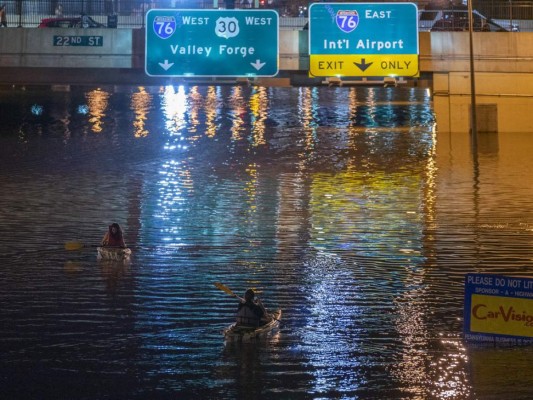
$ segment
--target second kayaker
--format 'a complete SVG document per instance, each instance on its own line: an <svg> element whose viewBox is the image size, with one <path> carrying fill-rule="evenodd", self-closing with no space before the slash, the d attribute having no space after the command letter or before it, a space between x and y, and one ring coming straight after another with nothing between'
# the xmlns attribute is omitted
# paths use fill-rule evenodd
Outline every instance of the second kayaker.
<svg viewBox="0 0 533 400"><path fill-rule="evenodd" d="M112 223L108 228L108 230L104 236L102 242L102 246L117 247L125 248L126 246L123 236L122 230L118 223Z"/></svg>
<svg viewBox="0 0 533 400"><path fill-rule="evenodd" d="M237 325L255 327L262 325L270 320L271 318L259 298L255 299L255 293L252 289L248 289L245 293L244 298L245 302L240 302L237 311Z"/></svg>

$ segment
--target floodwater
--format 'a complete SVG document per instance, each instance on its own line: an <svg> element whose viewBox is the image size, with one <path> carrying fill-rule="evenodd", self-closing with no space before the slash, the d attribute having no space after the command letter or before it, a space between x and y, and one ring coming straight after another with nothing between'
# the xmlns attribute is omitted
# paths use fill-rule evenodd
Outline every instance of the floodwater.
<svg viewBox="0 0 533 400"><path fill-rule="evenodd" d="M0 389L6 399L533 399L532 347L476 345L462 341L464 276L468 271L533 277L533 192L531 164L533 134L480 134L474 152L468 133L438 133L429 92L418 88L265 88L240 86L172 86L162 87L73 88L66 92L29 88L0 90ZM232 322L238 300L215 287L214 282L223 283L241 296L247 287L254 287L269 309L283 309L280 329L254 344L224 344L222 330ZM111 221L121 223L134 255L129 263L97 261L95 248ZM64 248L73 241L86 246L76 251Z"/></svg>

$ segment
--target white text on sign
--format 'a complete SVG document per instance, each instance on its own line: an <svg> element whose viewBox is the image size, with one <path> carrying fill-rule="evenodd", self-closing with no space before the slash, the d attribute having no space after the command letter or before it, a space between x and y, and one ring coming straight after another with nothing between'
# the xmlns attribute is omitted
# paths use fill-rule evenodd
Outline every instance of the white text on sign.
<svg viewBox="0 0 533 400"><path fill-rule="evenodd" d="M387 55L389 56L367 54L365 55L310 55L310 74L313 76L386 76L390 75L405 76L416 76L418 73L417 55Z"/></svg>
<svg viewBox="0 0 533 400"><path fill-rule="evenodd" d="M387 19L391 18L392 11L390 10L385 11L381 11L365 10L365 18L368 19L376 19L374 18L383 19Z"/></svg>
<svg viewBox="0 0 533 400"><path fill-rule="evenodd" d="M186 16L182 16L182 21L184 25L207 25L209 21L209 17L198 17Z"/></svg>
<svg viewBox="0 0 533 400"><path fill-rule="evenodd" d="M393 41L379 41L367 39L365 40L361 39L356 42L355 49L358 50L378 50L376 51L395 49L403 49L405 43L401 39ZM324 39L323 43L324 49L334 50L341 49L350 49L350 40L346 39L330 40Z"/></svg>
<svg viewBox="0 0 533 400"><path fill-rule="evenodd" d="M245 19L246 25L254 25L258 26L265 25L271 25L272 23L272 18L260 17L246 17Z"/></svg>
<svg viewBox="0 0 533 400"><path fill-rule="evenodd" d="M200 17L186 16L182 16L182 23L185 25L208 25L209 21L209 17ZM262 26L263 25L272 25L274 19L263 17L246 17L245 20L246 25Z"/></svg>
<svg viewBox="0 0 533 400"><path fill-rule="evenodd" d="M178 45L170 45L171 52L175 55L180 55L184 56L189 55L198 55L208 57L211 55L213 48L212 46L204 46L188 45L184 46ZM236 46L220 45L218 47L218 55L239 56L244 57L255 54L255 47Z"/></svg>

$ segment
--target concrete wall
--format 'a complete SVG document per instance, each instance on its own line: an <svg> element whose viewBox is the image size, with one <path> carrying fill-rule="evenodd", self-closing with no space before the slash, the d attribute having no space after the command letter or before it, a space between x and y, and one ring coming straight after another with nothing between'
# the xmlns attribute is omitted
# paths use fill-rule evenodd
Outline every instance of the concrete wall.
<svg viewBox="0 0 533 400"><path fill-rule="evenodd" d="M483 132L524 132L533 133L533 119L530 114L533 109L533 73L512 73L480 72L475 74L475 83L477 118L478 131ZM470 72L465 72L433 73L434 109L436 113L438 130L446 132L468 132L470 128L471 98ZM484 115L487 111L490 115Z"/></svg>
<svg viewBox="0 0 533 400"><path fill-rule="evenodd" d="M473 50L476 71L491 72L522 72L529 73L533 72L533 32L521 32L517 33L501 32L484 32L480 33L473 33ZM421 71L438 72L457 72L470 70L470 44L468 32L420 32L420 55L419 62Z"/></svg>
<svg viewBox="0 0 533 400"><path fill-rule="evenodd" d="M72 68L133 68L133 30L125 29L63 29L59 28L35 29L15 28L17 29L2 29L0 36L0 66L5 67ZM93 38L93 43L97 44L101 42L102 46L67 46L53 45L65 43L71 37L79 37L88 41L89 37Z"/></svg>
<svg viewBox="0 0 533 400"><path fill-rule="evenodd" d="M139 29L41 29L10 28L0 30L0 84L58 83L82 84L95 83L156 85L175 82L174 78L150 78L144 74L144 31ZM485 110L498 113L496 118L487 118L488 123L497 125L494 129L500 132L533 132L533 124L529 114L533 106L533 32L505 33L473 33L473 39L476 93L476 102ZM470 111L470 52L468 32L421 32L419 65L433 90L438 129L442 131L468 131L470 125L468 116ZM306 77L309 66L308 47L308 31L294 30L280 30L280 69L286 81L288 74ZM102 46L54 46L54 36L86 36L101 36Z"/></svg>
<svg viewBox="0 0 533 400"><path fill-rule="evenodd" d="M529 114L533 106L533 32L510 33L473 33L474 86L476 95L477 124L480 131L505 132L526 132L533 133L533 120ZM421 34L420 62L421 70L433 72L433 83L434 107L439 131L452 132L466 132L470 130L471 116L471 87L469 34L465 32L434 32Z"/></svg>
<svg viewBox="0 0 533 400"><path fill-rule="evenodd" d="M106 68L141 68L144 64L144 31L139 29L54 29L10 28L2 29L0 37L0 67ZM476 71L491 72L533 72L533 32L506 33L490 32L486 33L473 33ZM421 72L452 72L469 71L469 36L467 32L420 32L420 55L419 60ZM280 30L279 38L280 70L291 71L306 71L308 67L308 31L292 30ZM54 36L98 36L102 38L103 46L55 46Z"/></svg>

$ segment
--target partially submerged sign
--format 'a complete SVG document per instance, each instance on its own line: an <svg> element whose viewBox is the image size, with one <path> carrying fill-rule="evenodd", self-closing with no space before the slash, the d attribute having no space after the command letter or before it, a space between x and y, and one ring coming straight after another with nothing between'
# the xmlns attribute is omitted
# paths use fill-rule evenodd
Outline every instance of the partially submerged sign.
<svg viewBox="0 0 533 400"><path fill-rule="evenodd" d="M533 278L526 278L487 274L467 274L465 278L465 288L464 329L465 339L471 341L484 341L522 343L533 343Z"/></svg>

